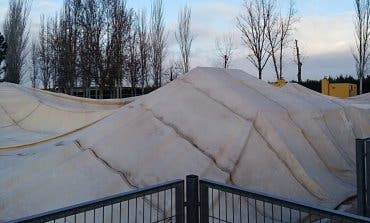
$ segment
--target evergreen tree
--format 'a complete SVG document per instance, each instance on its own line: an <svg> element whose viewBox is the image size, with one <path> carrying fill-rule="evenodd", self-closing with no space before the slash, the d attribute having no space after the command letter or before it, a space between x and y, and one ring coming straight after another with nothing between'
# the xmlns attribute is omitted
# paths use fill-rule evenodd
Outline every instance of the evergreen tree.
<svg viewBox="0 0 370 223"><path fill-rule="evenodd" d="M4 60L6 55L7 49L7 45L4 37L0 32L0 69L2 69L1 65L3 60ZM2 73L2 70L0 70L0 73Z"/></svg>

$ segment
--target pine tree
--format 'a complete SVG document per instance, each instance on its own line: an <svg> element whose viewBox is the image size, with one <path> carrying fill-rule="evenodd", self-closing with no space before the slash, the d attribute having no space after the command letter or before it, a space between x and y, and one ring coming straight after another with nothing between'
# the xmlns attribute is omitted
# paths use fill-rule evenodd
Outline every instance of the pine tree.
<svg viewBox="0 0 370 223"><path fill-rule="evenodd" d="M0 32L0 68L1 66L2 61L6 58L5 57L7 50L7 45L4 37Z"/></svg>
<svg viewBox="0 0 370 223"><path fill-rule="evenodd" d="M7 51L7 44L5 40L5 38L0 32L0 81L4 78L2 74L5 72L6 66L2 63L5 59L5 58Z"/></svg>

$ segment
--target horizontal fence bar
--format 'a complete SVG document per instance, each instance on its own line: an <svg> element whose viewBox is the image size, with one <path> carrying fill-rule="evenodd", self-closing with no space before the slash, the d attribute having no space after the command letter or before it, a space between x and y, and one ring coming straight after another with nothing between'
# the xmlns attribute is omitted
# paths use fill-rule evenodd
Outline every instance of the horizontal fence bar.
<svg viewBox="0 0 370 223"><path fill-rule="evenodd" d="M264 193L251 190L247 190L243 188L231 185L227 185L210 180L200 180L200 187L206 187L228 193L244 197L253 199L280 206L301 212L305 212L319 216L322 218L338 218L342 220L346 220L360 222L370 222L370 218L355 215L348 213L342 212L321 207L313 206L312 205L287 199L282 197L271 195Z"/></svg>
<svg viewBox="0 0 370 223"><path fill-rule="evenodd" d="M32 222L47 222L56 219L67 217L100 208L104 208L105 206L112 205L118 203L123 202L153 194L165 191L171 189L175 189L184 184L184 180L174 180L152 186L149 186L142 189L137 189L132 191L121 193L103 198L81 203L79 204L47 212L15 220L7 222L9 223Z"/></svg>

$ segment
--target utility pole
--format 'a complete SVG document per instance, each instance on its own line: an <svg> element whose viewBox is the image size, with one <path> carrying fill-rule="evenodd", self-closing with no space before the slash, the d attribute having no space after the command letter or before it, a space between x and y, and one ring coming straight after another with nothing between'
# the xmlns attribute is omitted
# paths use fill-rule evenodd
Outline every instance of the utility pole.
<svg viewBox="0 0 370 223"><path fill-rule="evenodd" d="M227 69L228 67L228 62L229 58L228 55L225 54L224 57L224 68Z"/></svg>
<svg viewBox="0 0 370 223"><path fill-rule="evenodd" d="M171 65L170 70L170 80L172 83L173 79L173 65Z"/></svg>
<svg viewBox="0 0 370 223"><path fill-rule="evenodd" d="M303 65L301 61L301 57L299 48L298 44L298 40L295 40L296 52L297 61L298 73L297 72L298 82L301 83L302 81L302 65Z"/></svg>

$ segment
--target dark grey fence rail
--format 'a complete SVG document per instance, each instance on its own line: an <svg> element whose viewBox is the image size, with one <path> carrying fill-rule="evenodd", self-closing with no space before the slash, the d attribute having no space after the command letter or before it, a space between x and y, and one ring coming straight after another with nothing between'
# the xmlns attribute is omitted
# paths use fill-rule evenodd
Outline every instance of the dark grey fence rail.
<svg viewBox="0 0 370 223"><path fill-rule="evenodd" d="M49 212L20 219L8 222L10 223L31 222L85 222L159 222L175 222L184 223L184 180L176 180L165 183L111 196L105 198L83 203Z"/></svg>
<svg viewBox="0 0 370 223"><path fill-rule="evenodd" d="M358 206L359 214L365 216L370 217L370 138L363 139L356 139L356 154L357 182Z"/></svg>
<svg viewBox="0 0 370 223"><path fill-rule="evenodd" d="M142 223L146 222L155 223L159 222L168 223L205 223L210 222L215 223L244 223L261 222L265 223L274 222L370 222L370 218L363 217L301 203L287 199L245 189L208 180L198 180L197 176L191 175L186 177L186 184L181 179L125 193L120 194L97 200L13 221L11 223L28 222L97 222Z"/></svg>
<svg viewBox="0 0 370 223"><path fill-rule="evenodd" d="M370 218L363 217L319 207L294 201L287 199L237 187L223 184L208 180L200 180L200 222L230 223L235 222L241 223L258 222L325 222L370 222Z"/></svg>

